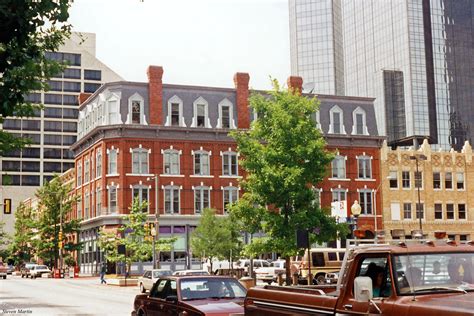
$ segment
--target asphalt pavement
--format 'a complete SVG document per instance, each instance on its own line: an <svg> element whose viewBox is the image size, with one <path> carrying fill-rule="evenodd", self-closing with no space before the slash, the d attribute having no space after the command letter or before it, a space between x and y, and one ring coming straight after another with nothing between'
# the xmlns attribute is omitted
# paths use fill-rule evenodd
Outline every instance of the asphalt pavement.
<svg viewBox="0 0 474 316"><path fill-rule="evenodd" d="M26 279L16 276L9 275L6 280L0 279L0 314L7 315L83 315L130 315L133 308L133 303L135 295L139 293L138 287L120 287L109 285L101 285L99 278L55 279L46 278Z"/></svg>

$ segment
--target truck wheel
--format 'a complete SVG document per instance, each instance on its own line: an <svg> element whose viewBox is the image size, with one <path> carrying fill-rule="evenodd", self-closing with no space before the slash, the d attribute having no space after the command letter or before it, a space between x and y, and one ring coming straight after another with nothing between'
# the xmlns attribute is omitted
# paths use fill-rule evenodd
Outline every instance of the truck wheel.
<svg viewBox="0 0 474 316"><path fill-rule="evenodd" d="M314 280L314 283L318 285L324 285L326 280L324 274L320 274L316 275L316 276Z"/></svg>

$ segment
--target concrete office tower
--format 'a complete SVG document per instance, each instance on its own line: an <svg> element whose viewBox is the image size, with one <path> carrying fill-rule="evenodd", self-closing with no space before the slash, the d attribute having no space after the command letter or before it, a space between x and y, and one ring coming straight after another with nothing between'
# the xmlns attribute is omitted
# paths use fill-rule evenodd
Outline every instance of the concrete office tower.
<svg viewBox="0 0 474 316"><path fill-rule="evenodd" d="M342 17L344 65L344 86L346 95L376 97L375 103L379 133L387 136L389 145L416 145L426 138L441 148L461 150L465 140L473 141L474 131L470 126L474 120L474 78L473 74L474 64L474 0L380 0L376 1L342 0ZM312 6L311 13L301 11L298 17L292 19L290 9L290 22L319 17L319 11ZM318 46L313 49L313 56L326 51L326 47ZM297 6L309 5L319 1L302 1L296 1ZM335 15L338 10L331 12L324 10L327 19ZM299 70L298 74L304 77L305 73ZM293 42L294 32L290 32ZM290 8L294 1L290 0ZM332 1L322 1L327 4Z"/></svg>
<svg viewBox="0 0 474 316"><path fill-rule="evenodd" d="M341 13L341 0L289 0L290 35L291 71L293 75L302 76L305 83L304 90L310 92L333 95L344 95L344 70L342 24Z"/></svg>
<svg viewBox="0 0 474 316"><path fill-rule="evenodd" d="M122 78L95 57L96 51L96 38L94 33L73 33L70 39L60 48L59 52L48 53L49 58L69 61L69 65L62 74L57 75L49 81L50 91L46 92L40 91L28 95L29 100L44 104L44 110L38 112L35 117L27 118L7 118L0 127L19 137L28 137L32 139L33 144L21 151L11 152L0 158L1 187L0 192L1 202L5 199L12 199L12 214L5 214L2 207L0 214L0 220L6 223L5 228L8 233L13 233L14 212L19 202L33 196L37 188L56 174L60 174L70 168L74 167L73 155L69 148L76 140L77 134L78 108L78 95L82 92L94 92L105 82L122 80Z"/></svg>

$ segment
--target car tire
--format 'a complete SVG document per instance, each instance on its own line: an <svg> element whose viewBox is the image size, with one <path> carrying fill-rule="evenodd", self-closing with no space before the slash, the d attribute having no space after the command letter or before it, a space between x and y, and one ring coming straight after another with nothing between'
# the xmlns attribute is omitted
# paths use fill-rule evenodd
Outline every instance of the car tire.
<svg viewBox="0 0 474 316"><path fill-rule="evenodd" d="M21 278L24 278L24 276L25 275L21 274Z"/></svg>
<svg viewBox="0 0 474 316"><path fill-rule="evenodd" d="M6 279L6 275L2 277L4 278L2 279Z"/></svg>
<svg viewBox="0 0 474 316"><path fill-rule="evenodd" d="M318 274L315 276L314 283L317 285L322 285L326 284L325 281L326 281L325 276L324 274Z"/></svg>
<svg viewBox="0 0 474 316"><path fill-rule="evenodd" d="M140 291L141 293L145 293L146 291L146 290L143 285L144 284L140 283Z"/></svg>

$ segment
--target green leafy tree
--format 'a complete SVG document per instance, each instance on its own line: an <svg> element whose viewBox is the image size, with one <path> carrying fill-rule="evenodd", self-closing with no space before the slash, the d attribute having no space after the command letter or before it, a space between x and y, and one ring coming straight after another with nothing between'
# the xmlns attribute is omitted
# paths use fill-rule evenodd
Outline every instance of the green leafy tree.
<svg viewBox="0 0 474 316"><path fill-rule="evenodd" d="M35 235L34 231L35 227L35 221L34 221L32 209L21 202L17 208L15 212L15 216L14 233L13 240L10 246L11 252L15 259L15 265L20 265L25 262L29 262L33 256L33 250L32 246L34 243L33 238Z"/></svg>
<svg viewBox="0 0 474 316"><path fill-rule="evenodd" d="M153 254L153 249L152 245L153 241L151 234L150 227L147 223L147 217L148 213L143 210L147 210L147 201L140 202L138 198L134 198L129 214L123 216L124 225L118 228L118 234L101 229L98 244L100 248L104 250L105 254L106 260L112 262L125 262L127 266L127 270L130 271L130 267L133 262L148 261ZM155 244L156 250L163 251L169 251L176 238L159 238L158 242ZM125 245L126 250L126 254L118 254L118 245Z"/></svg>
<svg viewBox="0 0 474 316"><path fill-rule="evenodd" d="M26 95L32 91L47 90L48 86L46 82L51 76L61 72L63 68L62 62L48 60L45 56L45 52L57 51L59 47L70 34L71 26L67 21L69 17L70 0L1 0L0 5L0 124L6 116L26 117L32 116L39 107L25 99ZM22 138L16 138L0 129L0 154L25 146L29 142Z"/></svg>
<svg viewBox="0 0 474 316"><path fill-rule="evenodd" d="M195 254L200 254L210 259L212 271L212 258L218 258L219 260L231 258L233 259L238 258L242 249L242 243L240 239L240 232L237 226L232 223L229 216L217 216L214 209L204 209L197 228L193 232L191 238L191 248Z"/></svg>
<svg viewBox="0 0 474 316"><path fill-rule="evenodd" d="M60 177L56 175L53 179L37 190L36 195L38 199L38 208L36 216L35 229L36 233L33 239L37 255L49 264L58 267L59 249L60 242L71 253L78 251L82 248L82 244L78 243L76 244L71 242L65 243L66 237L71 234L75 235L79 232L80 226L79 221L74 219L65 220L65 216L72 211L72 207L77 200L69 194L71 187L63 183ZM62 238L60 239L60 230L62 230Z"/></svg>
<svg viewBox="0 0 474 316"><path fill-rule="evenodd" d="M250 130L233 132L232 136L237 140L238 149L242 156L240 163L247 175L241 183L246 193L242 197L232 208L232 216L241 228L252 233L259 231L264 233L265 237L254 239L247 249L249 253L268 252L275 251L287 259L287 283L290 277L290 257L300 252L296 245L296 230L310 230L312 242L321 242L335 239L339 230L346 231L345 226L337 224L315 201L315 193L312 187L322 180L333 157L325 148L326 144L312 117L319 107L318 101L314 98L303 97L295 91L282 89L274 79L273 88L267 95L253 94L250 98L250 105L258 112L258 118Z"/></svg>

